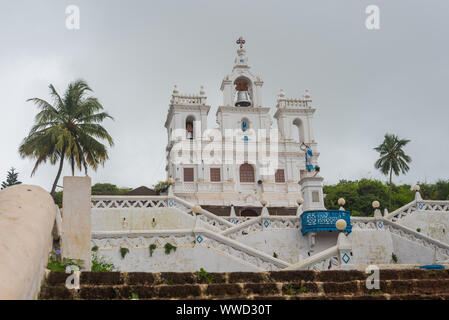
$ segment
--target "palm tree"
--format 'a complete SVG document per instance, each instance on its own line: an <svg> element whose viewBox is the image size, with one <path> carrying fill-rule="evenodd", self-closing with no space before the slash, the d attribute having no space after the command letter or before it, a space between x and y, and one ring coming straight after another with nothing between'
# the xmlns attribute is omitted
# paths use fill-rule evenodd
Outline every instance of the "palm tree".
<svg viewBox="0 0 449 320"><path fill-rule="evenodd" d="M380 153L380 157L374 164L375 168L380 170L382 174L387 175L389 174L389 208L391 211L391 203L392 181L392 172L398 177L400 173L405 174L409 169L408 165L411 161L411 157L405 154L403 148L411 141L406 139L399 139L397 135L391 134L385 134L384 141L378 146L373 149Z"/></svg>
<svg viewBox="0 0 449 320"><path fill-rule="evenodd" d="M59 95L53 85L49 85L52 104L40 98L33 98L26 100L34 102L40 111L35 117L35 123L27 137L23 141L19 148L19 152L22 158L27 157L37 159L31 175L32 177L40 165L48 161L52 164L59 163L58 171L51 190L53 196L60 177L65 159L69 161L74 176L76 166L80 171L84 168L86 176L89 165L94 171L108 159L107 147L100 140L106 140L109 146L113 146L113 140L109 134L100 124L106 118L114 119L106 112L102 111L103 107L97 98L86 95L93 91L84 80L78 80L69 84L63 96Z"/></svg>

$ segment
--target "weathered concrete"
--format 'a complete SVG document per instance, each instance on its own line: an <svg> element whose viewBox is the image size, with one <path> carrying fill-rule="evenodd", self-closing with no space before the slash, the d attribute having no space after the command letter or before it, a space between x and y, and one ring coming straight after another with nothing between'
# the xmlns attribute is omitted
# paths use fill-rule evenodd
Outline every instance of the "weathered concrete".
<svg viewBox="0 0 449 320"><path fill-rule="evenodd" d="M405 270L380 270L379 289L367 289L366 284L367 273L360 271L289 271L253 273L249 272L225 273L211 273L203 272L181 273L168 272L158 273L120 273L116 272L106 273L85 272L81 273L80 290L69 290L64 287L66 274L52 271L40 295L40 299L131 299L133 295L137 295L139 299L242 299L247 300L256 299L362 299L367 300L390 299L449 299L449 274L447 270L436 270L432 271L415 269Z"/></svg>
<svg viewBox="0 0 449 320"><path fill-rule="evenodd" d="M64 184L63 205L62 233L61 250L64 257L75 259L80 259L84 261L84 266L87 270L91 269L91 183L90 177L64 177L63 184Z"/></svg>
<svg viewBox="0 0 449 320"><path fill-rule="evenodd" d="M0 191L0 299L32 299L37 297L44 274L49 252L52 244L52 228L54 224L57 209L51 196L43 189L37 186L25 185L16 185Z"/></svg>

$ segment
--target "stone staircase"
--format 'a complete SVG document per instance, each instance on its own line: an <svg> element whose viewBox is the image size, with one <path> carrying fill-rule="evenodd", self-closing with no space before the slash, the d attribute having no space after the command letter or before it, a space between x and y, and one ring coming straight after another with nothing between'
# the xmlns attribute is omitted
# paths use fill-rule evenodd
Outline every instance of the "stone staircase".
<svg viewBox="0 0 449 320"><path fill-rule="evenodd" d="M380 270L380 290L366 288L365 282L368 275L361 271L280 271L253 273L244 272L224 273L208 273L204 272L190 273L168 273L82 272L80 276L80 290L69 290L65 288L65 281L68 275L62 272L50 272L40 291L39 299L179 299L232 299L253 300L266 299L271 300L288 299L315 300L319 299L330 300L336 299L349 300L354 299L377 300L432 299L449 300L449 270L437 270L404 269L400 270Z"/></svg>

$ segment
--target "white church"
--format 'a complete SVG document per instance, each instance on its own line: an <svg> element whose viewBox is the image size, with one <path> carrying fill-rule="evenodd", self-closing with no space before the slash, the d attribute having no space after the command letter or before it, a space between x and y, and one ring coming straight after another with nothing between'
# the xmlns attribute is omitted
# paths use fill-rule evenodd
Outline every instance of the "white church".
<svg viewBox="0 0 449 320"><path fill-rule="evenodd" d="M165 125L168 132L167 159L167 173L174 181L174 193L185 199L199 204L218 214L226 215L222 208L232 205L236 207L238 216L254 216L260 214L260 201L266 201L276 214L295 214L298 199L302 198L299 183L300 177L306 173L305 146L309 147L313 154L312 163L316 167L319 154L313 132L313 117L315 110L308 92L301 98L286 98L282 89L278 96L275 115L277 126L273 126L273 120L270 115L271 107L265 105L262 98L263 80L251 72L244 47L244 40L240 38L237 42L240 46L237 51L232 72L223 78L220 89L223 94L223 104L219 106L215 115L218 128L210 129L206 126L211 106L207 105L205 93L202 88L199 94L180 94L175 86L171 99ZM317 188L317 208L323 209L321 188Z"/></svg>
<svg viewBox="0 0 449 320"><path fill-rule="evenodd" d="M276 127L270 114L271 107L264 105L262 96L263 80L251 72L243 40L236 40L239 46L231 73L223 78L220 89L223 93L223 102L215 113L218 128L208 128L207 121L210 109L203 89L197 94L182 94L174 87L165 124L168 135L167 148L167 180L170 186L166 194L151 196L91 196L92 223L91 246L98 248L98 253L110 261L121 271L143 271L147 272L168 271L196 271L203 268L209 272L296 270L363 269L373 263L381 268L418 267L425 265L446 265L449 260L449 201L431 201L420 198L419 186L415 186L415 200L392 212L380 212L378 201L373 201L373 214L365 213L371 217L351 217L350 208L344 208L345 200L339 199L340 210L327 210L324 205L323 183L318 162L319 154L313 132L314 108L308 91L300 98L287 98L282 90L278 95L274 116Z"/></svg>

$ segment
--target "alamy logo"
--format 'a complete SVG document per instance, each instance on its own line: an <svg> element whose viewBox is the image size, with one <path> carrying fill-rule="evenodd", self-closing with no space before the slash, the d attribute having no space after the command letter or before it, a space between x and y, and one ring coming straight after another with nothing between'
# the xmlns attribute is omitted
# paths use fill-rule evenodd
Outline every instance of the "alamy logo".
<svg viewBox="0 0 449 320"><path fill-rule="evenodd" d="M81 273L78 266L72 265L66 267L65 273L70 274L66 279L65 285L67 289L71 290L72 289L80 289L80 273Z"/></svg>
<svg viewBox="0 0 449 320"><path fill-rule="evenodd" d="M72 30L79 30L80 28L80 10L78 6L74 5L70 5L66 7L65 12L68 16L66 17L65 24L67 29Z"/></svg>
<svg viewBox="0 0 449 320"><path fill-rule="evenodd" d="M366 273L371 274L367 277L366 282L366 288L370 290L374 289L379 290L380 288L380 274L379 267L375 265L369 265L365 270Z"/></svg>
<svg viewBox="0 0 449 320"><path fill-rule="evenodd" d="M368 5L365 10L365 13L368 14L368 15L365 21L365 25L368 30L379 30L380 28L380 10L378 6L376 5Z"/></svg>
<svg viewBox="0 0 449 320"><path fill-rule="evenodd" d="M170 136L170 140L173 145L170 152L170 161L175 164L204 164L208 165L213 164L242 164L246 162L256 164L258 164L261 175L274 175L275 171L278 167L279 145L279 133L277 129L262 129L254 130L245 128L245 131L238 129L225 129L223 137L220 130L216 129L206 129L200 136L194 135L190 132L184 129L174 129ZM193 127L195 132L202 133L200 121L194 121Z"/></svg>

